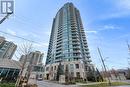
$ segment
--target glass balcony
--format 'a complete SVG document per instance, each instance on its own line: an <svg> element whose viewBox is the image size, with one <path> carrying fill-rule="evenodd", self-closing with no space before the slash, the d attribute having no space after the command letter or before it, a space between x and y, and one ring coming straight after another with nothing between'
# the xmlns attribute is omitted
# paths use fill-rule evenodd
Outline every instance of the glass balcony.
<svg viewBox="0 0 130 87"><path fill-rule="evenodd" d="M87 58L91 58L92 57L88 55Z"/></svg>
<svg viewBox="0 0 130 87"><path fill-rule="evenodd" d="M80 46L80 43L72 43L72 45Z"/></svg>
<svg viewBox="0 0 130 87"><path fill-rule="evenodd" d="M92 60L88 59L87 62L92 62Z"/></svg>
<svg viewBox="0 0 130 87"><path fill-rule="evenodd" d="M85 52L87 55L91 53L87 51Z"/></svg>
<svg viewBox="0 0 130 87"><path fill-rule="evenodd" d="M77 55L81 53L81 51L79 50L73 50L73 53L77 53Z"/></svg>
<svg viewBox="0 0 130 87"><path fill-rule="evenodd" d="M58 54L60 55L56 55L56 59L58 57L62 57L62 54Z"/></svg>
<svg viewBox="0 0 130 87"><path fill-rule="evenodd" d="M72 38L72 41L81 41L77 38Z"/></svg>
<svg viewBox="0 0 130 87"><path fill-rule="evenodd" d="M62 39L58 39L60 40L57 40L57 44L62 43Z"/></svg>
<svg viewBox="0 0 130 87"><path fill-rule="evenodd" d="M58 42L57 45L58 46L62 45L62 42Z"/></svg>
<svg viewBox="0 0 130 87"><path fill-rule="evenodd" d="M57 45L56 50L62 50L62 46L58 46Z"/></svg>
<svg viewBox="0 0 130 87"><path fill-rule="evenodd" d="M80 50L80 46L77 46L73 47L73 49L77 49Z"/></svg>
<svg viewBox="0 0 130 87"><path fill-rule="evenodd" d="M80 37L76 34L72 34L72 38L77 38Z"/></svg>

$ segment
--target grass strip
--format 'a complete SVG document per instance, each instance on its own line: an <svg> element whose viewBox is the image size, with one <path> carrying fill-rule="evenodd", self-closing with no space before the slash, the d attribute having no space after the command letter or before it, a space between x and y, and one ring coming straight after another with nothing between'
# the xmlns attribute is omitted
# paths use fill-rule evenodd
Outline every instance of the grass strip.
<svg viewBox="0 0 130 87"><path fill-rule="evenodd" d="M87 84L80 87L108 87L110 85L107 83L101 83L99 84L92 84L94 85L90 84L92 85L87 85ZM111 86L119 86L126 85L130 85L130 83L120 82L113 82L112 81Z"/></svg>
<svg viewBox="0 0 130 87"><path fill-rule="evenodd" d="M0 87L15 87L15 84L13 83L0 83Z"/></svg>

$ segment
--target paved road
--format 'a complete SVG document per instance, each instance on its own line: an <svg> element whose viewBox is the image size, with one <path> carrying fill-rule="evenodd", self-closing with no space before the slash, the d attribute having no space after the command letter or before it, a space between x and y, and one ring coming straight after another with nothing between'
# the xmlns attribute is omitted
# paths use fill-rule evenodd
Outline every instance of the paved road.
<svg viewBox="0 0 130 87"><path fill-rule="evenodd" d="M63 85L50 82L46 81L37 81L37 83L38 87L80 87L76 85Z"/></svg>
<svg viewBox="0 0 130 87"><path fill-rule="evenodd" d="M109 86L112 87L130 87L129 85L127 86Z"/></svg>
<svg viewBox="0 0 130 87"><path fill-rule="evenodd" d="M130 83L130 80L120 80L122 81L118 80L112 80L112 82L118 82L116 81L123 82Z"/></svg>
<svg viewBox="0 0 130 87"><path fill-rule="evenodd" d="M61 85L61 84L53 83L49 81L37 81L37 85L38 85L38 87L80 87L80 86L77 86L82 84L77 84L77 85ZM127 83L130 83L130 80L126 80L121 82L127 82ZM116 86L116 87L130 87L130 86ZM94 83L89 83L89 84L94 84ZM115 86L111 86L111 87L115 87ZM82 85L83 85L83 84ZM86 85L86 84L85 84Z"/></svg>
<svg viewBox="0 0 130 87"><path fill-rule="evenodd" d="M125 82L130 83L130 80L125 80L123 81L121 82Z"/></svg>

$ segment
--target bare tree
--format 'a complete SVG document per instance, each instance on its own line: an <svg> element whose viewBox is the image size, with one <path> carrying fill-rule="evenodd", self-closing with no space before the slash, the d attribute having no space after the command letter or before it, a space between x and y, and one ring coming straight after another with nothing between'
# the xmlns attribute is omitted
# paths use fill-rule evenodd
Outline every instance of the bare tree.
<svg viewBox="0 0 130 87"><path fill-rule="evenodd" d="M15 55L15 57L19 59L20 56L25 55L25 59L24 57L23 62L21 66L21 70L19 74L18 78L15 85L17 86L15 87L19 87L20 83L21 85L21 80L24 78L22 77L23 71L24 70L27 60L28 56L26 55L29 54L31 51L32 53L33 47L32 43L28 42L25 42L19 46ZM29 79L30 73L30 69L28 73L29 74L28 77Z"/></svg>

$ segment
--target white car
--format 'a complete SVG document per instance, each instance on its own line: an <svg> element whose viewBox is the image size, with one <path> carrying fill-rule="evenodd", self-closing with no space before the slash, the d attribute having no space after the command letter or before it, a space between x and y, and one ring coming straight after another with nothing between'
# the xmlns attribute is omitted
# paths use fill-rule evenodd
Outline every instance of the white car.
<svg viewBox="0 0 130 87"><path fill-rule="evenodd" d="M36 80L41 81L43 80L43 78L39 78Z"/></svg>

